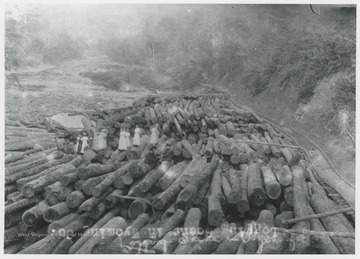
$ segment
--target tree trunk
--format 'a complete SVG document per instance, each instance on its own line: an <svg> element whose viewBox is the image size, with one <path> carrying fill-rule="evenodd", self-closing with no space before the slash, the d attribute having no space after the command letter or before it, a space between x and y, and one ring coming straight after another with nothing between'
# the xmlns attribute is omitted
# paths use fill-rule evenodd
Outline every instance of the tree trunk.
<svg viewBox="0 0 360 259"><path fill-rule="evenodd" d="M266 199L266 193L263 186L263 181L259 166L259 164L255 163L253 163L249 165L247 174L248 176L248 195L249 203L253 206L260 206L264 204L264 200Z"/></svg>

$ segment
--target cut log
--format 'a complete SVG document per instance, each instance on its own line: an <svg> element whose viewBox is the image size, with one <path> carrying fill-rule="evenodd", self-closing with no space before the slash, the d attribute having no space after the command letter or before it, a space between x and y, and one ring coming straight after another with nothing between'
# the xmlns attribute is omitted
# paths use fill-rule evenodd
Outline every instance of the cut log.
<svg viewBox="0 0 360 259"><path fill-rule="evenodd" d="M160 179L158 183L159 186L162 191L163 191L169 188L174 181L183 173L188 164L186 161L184 161L170 167Z"/></svg>
<svg viewBox="0 0 360 259"><path fill-rule="evenodd" d="M220 226L219 226L212 231L211 236L207 237L203 242L199 242L192 247L192 254L209 254L214 252L218 247L226 238L228 235L232 235L232 229L237 226L233 223L229 224L230 223L224 223Z"/></svg>
<svg viewBox="0 0 360 259"><path fill-rule="evenodd" d="M180 180L180 184L182 188L185 188L188 183L192 180L193 175L202 170L203 168L206 164L206 159L202 159L200 156L196 155L197 156L194 156L192 160L181 175Z"/></svg>
<svg viewBox="0 0 360 259"><path fill-rule="evenodd" d="M87 167L79 169L77 173L79 179L86 180L93 177L103 175L110 172L114 171L117 169L115 165L116 164L107 164L103 165L99 164L91 164L87 166Z"/></svg>
<svg viewBox="0 0 360 259"><path fill-rule="evenodd" d="M207 142L204 153L204 155L207 159L208 158L212 157L214 149L214 140L210 139L208 139Z"/></svg>
<svg viewBox="0 0 360 259"><path fill-rule="evenodd" d="M80 218L80 214L73 212L74 213L70 213L59 219L49 224L48 229L47 227L48 234L54 233L62 228L63 228L72 222L73 222Z"/></svg>
<svg viewBox="0 0 360 259"><path fill-rule="evenodd" d="M291 185L293 178L293 176L288 166L284 165L284 167L281 163L281 159L276 159L272 158L271 160L270 158L269 164L272 170L276 177L278 182L283 186L287 186Z"/></svg>
<svg viewBox="0 0 360 259"><path fill-rule="evenodd" d="M38 221L42 219L45 212L49 207L49 204L44 200L40 202L35 206L28 210L24 212L22 216L22 220L26 225L31 226L35 225Z"/></svg>
<svg viewBox="0 0 360 259"><path fill-rule="evenodd" d="M319 151L309 151L310 156L315 165L319 170L315 170L321 179L323 181L332 188L343 197L350 206L355 209L355 189L343 180L333 169L327 162L324 158Z"/></svg>
<svg viewBox="0 0 360 259"><path fill-rule="evenodd" d="M205 160L204 158L205 165L204 169L197 172L191 177L188 183L183 190L179 193L178 197L179 205L177 201L177 206L179 206L181 202L185 207L184 206L184 210L188 204L189 201L208 180L211 179L212 176L217 167L221 167L222 161L220 160L219 159L217 155L214 155L210 163L206 164ZM181 185L181 181L180 179L180 183Z"/></svg>
<svg viewBox="0 0 360 259"><path fill-rule="evenodd" d="M290 211L285 211L277 215L276 216L274 222L274 223L276 227L289 229L293 227L294 224L288 223L287 224L287 220L295 218L294 217L294 213Z"/></svg>
<svg viewBox="0 0 360 259"><path fill-rule="evenodd" d="M249 165L247 173L248 179L248 197L249 203L253 206L260 206L264 204L264 200L266 199L266 193L263 186L264 186L259 164L255 163L253 163Z"/></svg>
<svg viewBox="0 0 360 259"><path fill-rule="evenodd" d="M66 202L62 202L57 204L56 204L46 209L43 215L45 221L50 222L52 222L63 217L64 216L70 213L70 209L67 205Z"/></svg>
<svg viewBox="0 0 360 259"><path fill-rule="evenodd" d="M101 175L96 177L90 178L86 180L85 181L82 186L82 191L87 195L92 195L93 188L102 182L106 177L106 175Z"/></svg>
<svg viewBox="0 0 360 259"><path fill-rule="evenodd" d="M98 229L103 227L109 220L116 216L120 212L120 208L118 207L115 208L111 210L103 217L89 229L85 231L84 235L81 236L74 244L69 250L69 254L73 254L77 252L83 245L87 243L87 242L91 237L91 236L95 234L94 232Z"/></svg>
<svg viewBox="0 0 360 259"><path fill-rule="evenodd" d="M172 165L167 161L165 161L161 163L161 165L156 169L151 171L147 174L145 176L139 184L138 184L140 191L145 192L149 191L151 187L157 183L170 167Z"/></svg>
<svg viewBox="0 0 360 259"><path fill-rule="evenodd" d="M18 210L24 209L35 204L39 202L39 199L35 197L31 198L25 198L15 202L6 206L4 210L5 214L9 214L14 212Z"/></svg>
<svg viewBox="0 0 360 259"><path fill-rule="evenodd" d="M213 174L211 183L210 188L210 194L208 202L208 224L211 226L219 226L223 220L225 216L223 212L221 204L222 202L221 200L225 198L222 196L221 187L221 168L217 168Z"/></svg>
<svg viewBox="0 0 360 259"><path fill-rule="evenodd" d="M89 217L92 219L96 220L100 218L103 213L105 212L106 208L103 202L101 202L95 206L89 213Z"/></svg>
<svg viewBox="0 0 360 259"><path fill-rule="evenodd" d="M117 216L110 219L107 223L102 226L103 231L89 238L86 243L75 252L75 254L87 254L91 253L92 250L95 245L101 242L105 243L109 243L115 239L116 238L116 234L114 230L114 229L119 230L123 230L127 225L126 221L121 217Z"/></svg>
<svg viewBox="0 0 360 259"><path fill-rule="evenodd" d="M73 173L68 174L60 177L59 180L59 182L63 185L69 185L73 183L74 183L79 180L78 175L77 177L77 172L73 172Z"/></svg>
<svg viewBox="0 0 360 259"><path fill-rule="evenodd" d="M23 210L18 210L12 213L8 214L5 215L4 225L6 229L12 226L16 225L22 220L22 216L25 210L25 209Z"/></svg>
<svg viewBox="0 0 360 259"><path fill-rule="evenodd" d="M109 195L105 198L104 203L106 208L112 208L118 203L122 201L124 200L119 196L121 196L125 195L125 190L120 190L116 189ZM129 196L131 195L129 194L128 194Z"/></svg>
<svg viewBox="0 0 360 259"><path fill-rule="evenodd" d="M79 191L82 191L82 185L83 185L85 181L83 180L79 180L75 182L74 185L75 189Z"/></svg>
<svg viewBox="0 0 360 259"><path fill-rule="evenodd" d="M98 204L108 196L114 190L112 187L110 188L99 196L100 197L92 197L88 199L81 204L79 208L80 211L85 211L89 212L90 211Z"/></svg>
<svg viewBox="0 0 360 259"><path fill-rule="evenodd" d="M261 167L261 170L264 182L265 188L267 195L270 199L277 199L280 197L281 191L281 187L276 178L275 175L271 169L269 165L266 165Z"/></svg>
<svg viewBox="0 0 360 259"><path fill-rule="evenodd" d="M201 204L205 196L209 190L210 186L211 179L208 179L201 187L198 192L195 193L192 198L192 201L195 206L197 206Z"/></svg>
<svg viewBox="0 0 360 259"><path fill-rule="evenodd" d="M48 192L45 199L46 199L47 203L51 206L61 202L65 200L69 193L70 194L72 191L72 189L64 185L59 184L59 185L54 188Z"/></svg>
<svg viewBox="0 0 360 259"><path fill-rule="evenodd" d="M296 165L293 169L293 181L292 185L294 198L293 200L294 214L296 218L303 217L308 215L307 206L308 206L307 201L308 190L304 175L304 172L302 168ZM294 252L300 254L309 251L311 243L310 236L306 235L292 235L291 237L294 242L295 246L294 248ZM297 222L293 228L296 229L306 230L310 230L310 222Z"/></svg>
<svg viewBox="0 0 360 259"><path fill-rule="evenodd" d="M315 213L319 214L320 213L324 213L330 211L334 209L334 202L329 199L325 196L319 193L314 193L311 197L311 206L315 212ZM327 231L336 232L349 232L349 229L344 224L340 217L345 217L342 215L334 215L321 218L320 219L324 226ZM341 254L355 254L355 244L354 239L350 238L342 237L333 237L329 236ZM295 197L295 189L294 191L294 199ZM295 207L295 202L294 205Z"/></svg>
<svg viewBox="0 0 360 259"><path fill-rule="evenodd" d="M132 202L128 209L128 214L130 219L135 219L140 215L146 213L146 212L150 207L151 204L150 201L153 196L149 193L147 193L144 198L138 199Z"/></svg>
<svg viewBox="0 0 360 259"><path fill-rule="evenodd" d="M316 249L320 254L339 254L339 251L329 236L312 235L311 237L311 241L312 247ZM319 219L312 219L310 220L311 230L322 232L326 231ZM313 215L315 214L311 207L309 205L308 208L308 213L309 215Z"/></svg>
<svg viewBox="0 0 360 259"><path fill-rule="evenodd" d="M248 167L246 167L242 175L241 181L240 184L240 199L236 206L238 212L243 213L249 210L250 206L249 207L248 194Z"/></svg>
<svg viewBox="0 0 360 259"><path fill-rule="evenodd" d="M22 190L22 194L26 197L31 197L36 193L41 191L46 186L58 181L61 176L64 175L74 172L76 169L74 165L70 162L69 162L62 167L50 173L30 182L26 184L25 185Z"/></svg>
<svg viewBox="0 0 360 259"><path fill-rule="evenodd" d="M289 206L293 207L294 203L294 196L292 186L287 186L289 187L284 188L284 199Z"/></svg>
<svg viewBox="0 0 360 259"><path fill-rule="evenodd" d="M231 191L228 197L228 200L230 204L236 204L240 201L241 197L241 177L240 172L233 169L230 169L229 172L229 182L231 186Z"/></svg>
<svg viewBox="0 0 360 259"><path fill-rule="evenodd" d="M52 252L51 254L67 254L70 248L73 244L71 237L65 237L56 247Z"/></svg>
<svg viewBox="0 0 360 259"><path fill-rule="evenodd" d="M285 233L280 233L273 229L274 225L274 216L272 212L268 210L262 210L257 221L262 227L258 236L258 249L257 254L279 254L283 253L285 245L285 241L288 235ZM264 241L269 240L271 241Z"/></svg>

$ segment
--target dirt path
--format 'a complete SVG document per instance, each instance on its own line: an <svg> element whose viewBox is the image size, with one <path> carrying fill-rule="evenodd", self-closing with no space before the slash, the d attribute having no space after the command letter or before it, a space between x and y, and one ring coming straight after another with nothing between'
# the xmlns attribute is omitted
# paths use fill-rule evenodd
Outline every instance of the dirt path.
<svg viewBox="0 0 360 259"><path fill-rule="evenodd" d="M113 64L105 57L89 57L82 60L77 60L64 63L58 66L45 66L33 69L25 69L20 71L19 78L23 86L18 87L7 84L5 94L5 113L7 117L34 119L41 115L50 116L62 112L87 109L93 110L95 106L101 109L105 109L130 105L134 99L148 94L150 92L144 88L132 87L130 91L116 91L110 90L104 87L92 84L90 79L79 76L80 71L81 72L103 69Z"/></svg>

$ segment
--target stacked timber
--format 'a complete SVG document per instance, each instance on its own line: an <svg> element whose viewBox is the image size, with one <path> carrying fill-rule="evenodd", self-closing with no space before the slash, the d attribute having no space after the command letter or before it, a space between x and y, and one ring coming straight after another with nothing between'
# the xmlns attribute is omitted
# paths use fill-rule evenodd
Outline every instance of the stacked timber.
<svg viewBox="0 0 360 259"><path fill-rule="evenodd" d="M135 101L132 106L88 113L82 122L90 137L104 128L108 132L106 149L93 151L91 143L82 155L74 152L77 133L55 124L48 125L47 121L22 123L8 120L6 125L5 192L5 252L27 254L154 254L158 253L193 254L238 254L329 253L354 254L354 226L346 202L340 203L322 187L319 177L301 149L281 132L252 112L236 105L226 95L214 96L209 95L195 96L180 95L176 96L149 96ZM139 146L129 146L127 150L118 150L120 131L123 127L133 136L136 127L143 129ZM151 143L151 129L155 126L159 131L157 143Z"/></svg>

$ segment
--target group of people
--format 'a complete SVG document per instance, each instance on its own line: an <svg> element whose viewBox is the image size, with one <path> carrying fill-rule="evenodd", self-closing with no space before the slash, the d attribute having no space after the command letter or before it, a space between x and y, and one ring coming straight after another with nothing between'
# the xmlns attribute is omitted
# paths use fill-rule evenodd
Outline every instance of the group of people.
<svg viewBox="0 0 360 259"><path fill-rule="evenodd" d="M107 145L107 141L106 140L108 132L106 129L102 129L99 133L95 133L94 139L92 139L87 131L82 131L77 137L77 142L75 148L75 152L78 154L83 154L88 146L89 148L89 141L93 141L91 148L96 151L106 149ZM141 139L140 135L142 131L137 125L134 131L134 136L131 143L130 133L123 123L120 129L120 135L118 145L118 150L126 150L134 146L141 146ZM150 129L151 132L150 143L155 146L157 144L159 136L159 128L158 123Z"/></svg>

